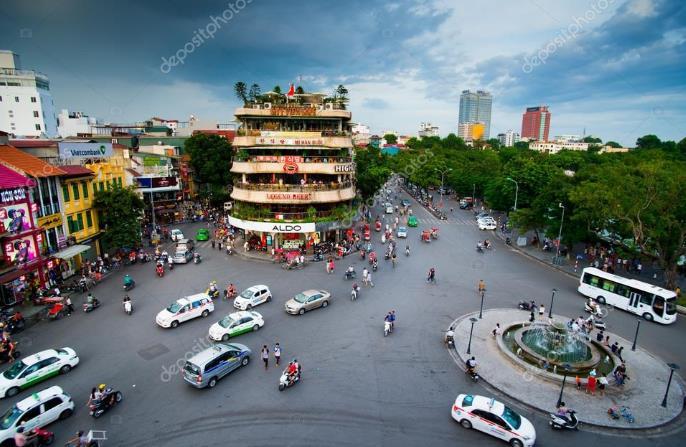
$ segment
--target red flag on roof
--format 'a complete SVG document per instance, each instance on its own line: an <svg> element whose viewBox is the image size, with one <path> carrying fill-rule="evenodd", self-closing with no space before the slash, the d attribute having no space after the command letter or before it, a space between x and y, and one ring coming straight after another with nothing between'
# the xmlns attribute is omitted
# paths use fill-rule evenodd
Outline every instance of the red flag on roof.
<svg viewBox="0 0 686 447"><path fill-rule="evenodd" d="M295 93L294 84L292 83L291 82L289 90L287 94L288 97L290 97L294 96Z"/></svg>

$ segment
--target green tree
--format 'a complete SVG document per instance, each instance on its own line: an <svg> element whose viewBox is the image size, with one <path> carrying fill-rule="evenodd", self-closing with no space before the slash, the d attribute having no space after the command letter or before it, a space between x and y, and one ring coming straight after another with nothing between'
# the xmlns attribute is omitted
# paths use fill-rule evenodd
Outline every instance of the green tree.
<svg viewBox="0 0 686 447"><path fill-rule="evenodd" d="M602 144L602 139L596 137L590 136L585 136L582 141L586 143L601 144Z"/></svg>
<svg viewBox="0 0 686 447"><path fill-rule="evenodd" d="M112 248L135 247L140 245L141 227L140 222L145 206L143 201L136 192L134 187L122 188L116 185L107 190L95 191L94 206L99 212L99 225L104 231L102 236L104 245Z"/></svg>
<svg viewBox="0 0 686 447"><path fill-rule="evenodd" d="M253 83L250 88L248 95L248 99L252 102L256 101L261 95L261 90L260 86L256 83Z"/></svg>
<svg viewBox="0 0 686 447"><path fill-rule="evenodd" d="M342 109L346 109L346 106L349 101L348 94L349 93L348 89L341 84L336 88L334 95L334 99L335 97L337 102L341 107Z"/></svg>
<svg viewBox="0 0 686 447"><path fill-rule="evenodd" d="M515 142L513 147L517 149L524 150L528 150L529 148L529 142L521 141L517 141L519 142Z"/></svg>
<svg viewBox="0 0 686 447"><path fill-rule="evenodd" d="M282 93L281 87L278 85L277 85L271 90L275 93L280 94Z"/></svg>
<svg viewBox="0 0 686 447"><path fill-rule="evenodd" d="M247 87L245 83L241 81L235 83L234 88L234 92L237 98L243 101L244 104L247 104L248 100L247 93Z"/></svg>
<svg viewBox="0 0 686 447"><path fill-rule="evenodd" d="M297 86L295 90L295 93L298 94L304 94L305 92L302 86Z"/></svg>
<svg viewBox="0 0 686 447"><path fill-rule="evenodd" d="M622 145L614 141L609 141L604 144L607 146L609 146L613 148L621 148L622 146Z"/></svg>
<svg viewBox="0 0 686 447"><path fill-rule="evenodd" d="M491 138L486 141L487 145L490 146L491 149L497 150L499 149L501 145L499 140L496 138Z"/></svg>
<svg viewBox="0 0 686 447"><path fill-rule="evenodd" d="M356 168L356 175L357 187L363 199L366 199L374 195L378 190L387 180L392 172L389 166L388 157L382 154L378 149L368 146L367 149L357 151L355 156Z"/></svg>
<svg viewBox="0 0 686 447"><path fill-rule="evenodd" d="M636 149L649 149L660 148L662 143L660 139L655 135L649 134L638 138L636 142Z"/></svg>
<svg viewBox="0 0 686 447"><path fill-rule="evenodd" d="M383 138L385 139L387 144L396 144L397 142L397 136L393 134L385 134Z"/></svg>
<svg viewBox="0 0 686 447"><path fill-rule="evenodd" d="M198 133L187 139L184 146L186 152L190 157L190 164L194 171L195 180L204 187L199 190L211 195L211 196L216 203L226 196L222 192L226 190L231 181L231 175L230 170L231 166L232 148L228 140L220 136Z"/></svg>

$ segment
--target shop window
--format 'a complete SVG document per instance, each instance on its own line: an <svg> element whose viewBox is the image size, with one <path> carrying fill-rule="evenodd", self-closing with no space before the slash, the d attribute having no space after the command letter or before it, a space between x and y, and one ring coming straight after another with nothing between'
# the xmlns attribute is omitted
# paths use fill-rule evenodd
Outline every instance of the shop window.
<svg viewBox="0 0 686 447"><path fill-rule="evenodd" d="M92 218L92 214L90 210L86 211L86 218L87 226L88 228L92 228L93 224Z"/></svg>
<svg viewBox="0 0 686 447"><path fill-rule="evenodd" d="M70 200L68 185L62 185L64 202L69 202Z"/></svg>
<svg viewBox="0 0 686 447"><path fill-rule="evenodd" d="M89 183L86 182L82 183L82 190L84 199L86 199L89 197L88 184Z"/></svg>
<svg viewBox="0 0 686 447"><path fill-rule="evenodd" d="M83 217L82 213L77 214L78 231L80 231L84 229Z"/></svg>
<svg viewBox="0 0 686 447"><path fill-rule="evenodd" d="M67 220L68 228L70 234L76 231L74 228L74 222L72 216L67 216Z"/></svg>
<svg viewBox="0 0 686 447"><path fill-rule="evenodd" d="M73 198L74 200L78 200L80 199L80 195L78 185L79 187L78 183L72 183L72 190Z"/></svg>

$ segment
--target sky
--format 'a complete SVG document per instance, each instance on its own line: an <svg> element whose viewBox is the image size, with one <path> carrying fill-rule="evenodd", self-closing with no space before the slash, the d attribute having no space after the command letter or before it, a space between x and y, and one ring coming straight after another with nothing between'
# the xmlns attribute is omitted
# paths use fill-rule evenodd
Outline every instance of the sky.
<svg viewBox="0 0 686 447"><path fill-rule="evenodd" d="M632 147L639 136L652 133L667 141L686 138L686 1L682 0L396 0L232 0L228 1L146 0L31 0L5 0L0 15L0 48L19 52L24 69L34 69L49 76L56 108L82 111L110 122L131 122L155 116L186 121L190 115L229 123L238 104L232 89L235 82L259 83L264 91L294 82L309 91L330 92L340 83L348 87L353 121L369 125L376 134L388 130L415 135L422 121L438 125L443 136L457 131L459 96L464 89L485 89L494 95L490 136L511 129L519 131L524 108L548 104L552 113L551 136L584 133Z"/></svg>

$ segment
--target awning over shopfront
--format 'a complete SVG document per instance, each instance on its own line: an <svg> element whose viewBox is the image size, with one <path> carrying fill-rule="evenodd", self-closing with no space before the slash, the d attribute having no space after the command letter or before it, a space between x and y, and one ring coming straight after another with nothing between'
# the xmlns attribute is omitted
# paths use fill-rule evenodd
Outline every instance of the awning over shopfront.
<svg viewBox="0 0 686 447"><path fill-rule="evenodd" d="M0 276L0 284L3 284L7 283L27 274L27 272L21 269L18 269Z"/></svg>
<svg viewBox="0 0 686 447"><path fill-rule="evenodd" d="M77 255L90 249L91 247L87 245L74 245L69 247L54 254L53 256L57 258L65 260L70 259Z"/></svg>

